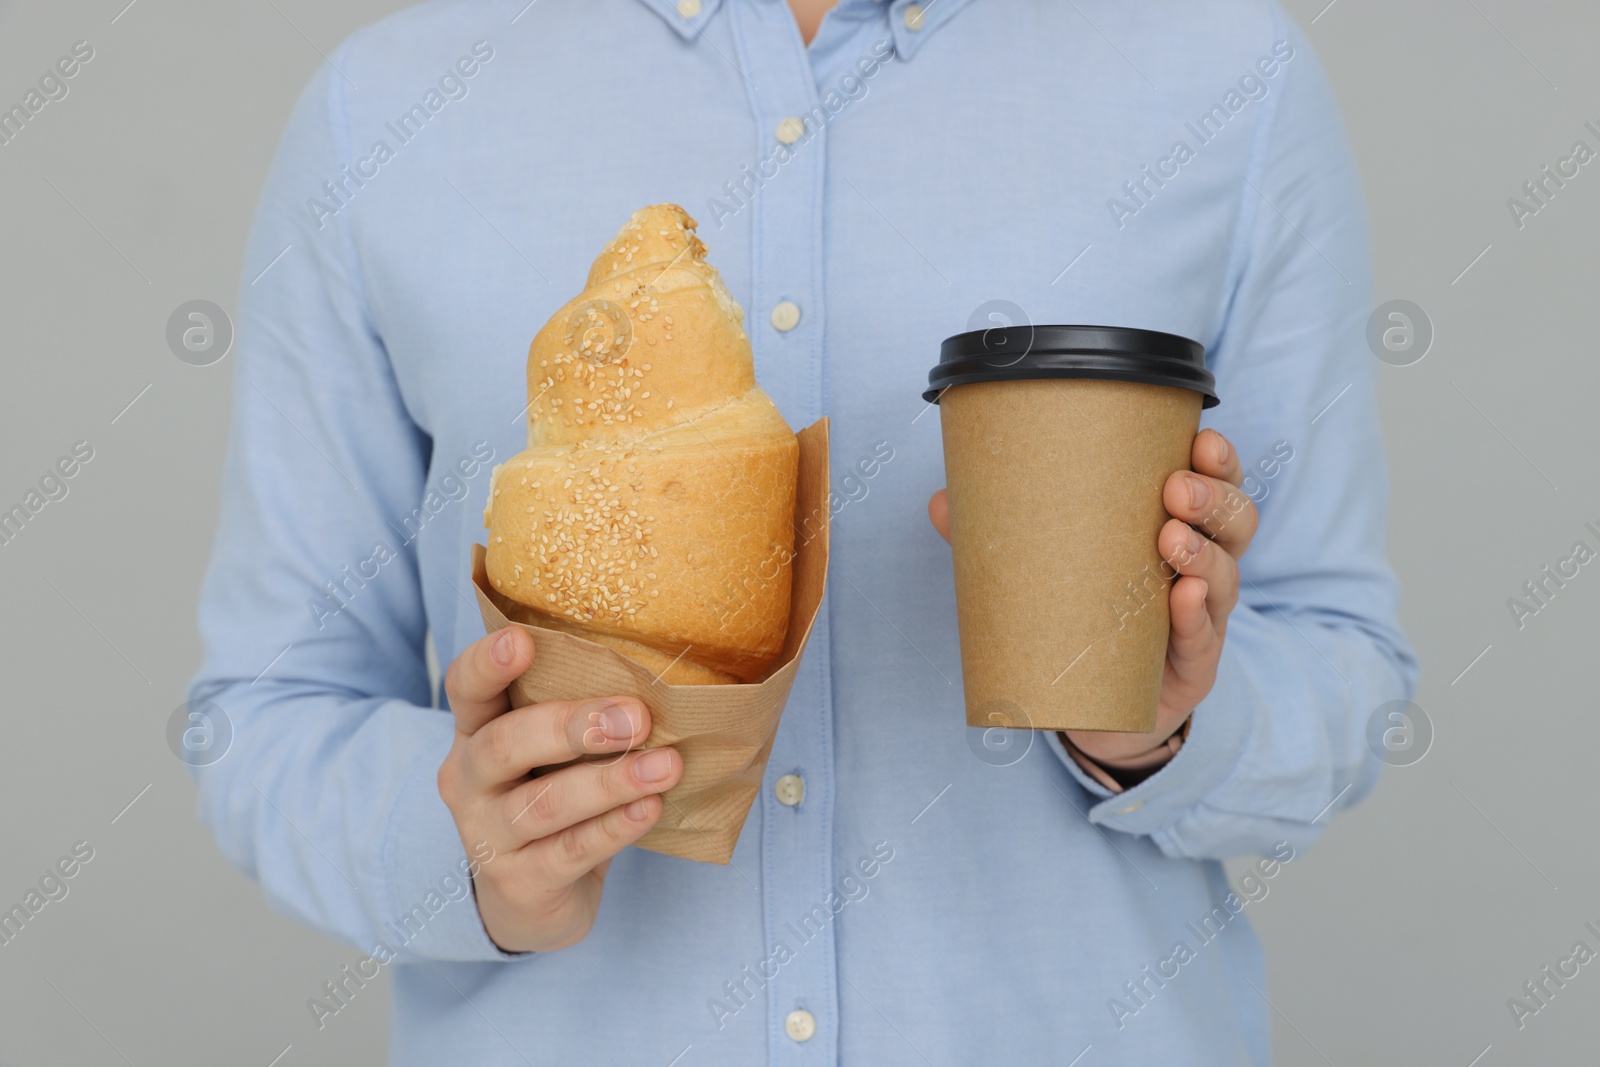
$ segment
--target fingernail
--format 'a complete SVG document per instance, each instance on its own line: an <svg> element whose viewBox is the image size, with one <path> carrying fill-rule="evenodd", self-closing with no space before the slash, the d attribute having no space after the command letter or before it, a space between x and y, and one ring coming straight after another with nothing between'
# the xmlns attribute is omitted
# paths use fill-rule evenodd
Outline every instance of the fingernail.
<svg viewBox="0 0 1600 1067"><path fill-rule="evenodd" d="M632 821L641 821L646 817L647 809L647 805L644 799L639 799L625 805L623 810L625 817Z"/></svg>
<svg viewBox="0 0 1600 1067"><path fill-rule="evenodd" d="M1219 463L1223 464L1227 463L1231 454L1230 444L1219 432L1216 436L1218 441L1219 457Z"/></svg>
<svg viewBox="0 0 1600 1067"><path fill-rule="evenodd" d="M1186 540L1191 557L1199 553L1202 547L1203 540L1199 532L1192 527L1189 527Z"/></svg>
<svg viewBox="0 0 1600 1067"><path fill-rule="evenodd" d="M654 783L662 781L672 772L672 755L668 750L658 749L644 753L634 763L634 774L641 782Z"/></svg>
<svg viewBox="0 0 1600 1067"><path fill-rule="evenodd" d="M1211 495L1211 490L1204 480L1191 474L1186 480L1189 488L1190 506L1195 509L1202 509L1210 503Z"/></svg>
<svg viewBox="0 0 1600 1067"><path fill-rule="evenodd" d="M620 704L610 704L599 712L599 724L603 733L609 738L615 740L631 740L639 736L641 725L637 710Z"/></svg>
<svg viewBox="0 0 1600 1067"><path fill-rule="evenodd" d="M492 645L492 656L500 665L508 665L513 660L515 649L515 643L512 631L508 627Z"/></svg>

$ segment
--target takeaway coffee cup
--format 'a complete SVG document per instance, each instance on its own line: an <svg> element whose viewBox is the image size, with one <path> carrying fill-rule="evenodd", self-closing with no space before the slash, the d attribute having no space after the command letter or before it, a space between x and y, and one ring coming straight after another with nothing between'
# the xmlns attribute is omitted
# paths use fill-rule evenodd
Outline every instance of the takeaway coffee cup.
<svg viewBox="0 0 1600 1067"><path fill-rule="evenodd" d="M1201 409L1218 403L1202 344L1173 334L1111 326L1035 325L973 331L945 339L924 398L940 405L967 721L970 726L1141 732L1154 730L1169 627L1168 592L1175 571L1160 558L1156 537L1168 516L1161 499L1164 483L1173 470L1187 469Z"/></svg>

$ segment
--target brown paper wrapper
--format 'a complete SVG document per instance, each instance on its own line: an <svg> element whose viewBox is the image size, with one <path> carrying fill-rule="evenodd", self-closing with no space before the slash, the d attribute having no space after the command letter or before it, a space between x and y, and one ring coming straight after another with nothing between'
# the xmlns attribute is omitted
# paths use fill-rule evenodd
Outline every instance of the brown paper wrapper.
<svg viewBox="0 0 1600 1067"><path fill-rule="evenodd" d="M1160 558L1156 537L1168 516L1160 497L1169 473L1188 467L1203 397L1185 389L1113 381L1036 379L974 383L952 387L940 398L967 719L969 726L1147 732L1155 726L1169 630L1168 593L1172 571Z"/></svg>
<svg viewBox="0 0 1600 1067"><path fill-rule="evenodd" d="M533 665L508 688L514 705L615 695L634 696L651 709L652 729L643 747L674 746L684 759L684 773L680 783L664 795L663 813L657 825L637 842L638 847L697 861L727 864L760 786L777 727L824 594L829 550L829 423L825 417L796 434L800 445L795 507L795 554L791 564L791 612L783 650L760 682L746 684L689 686L663 683L651 671L615 650L576 635L508 620L505 601L486 579L484 545L473 545L473 580L487 633L517 624L534 636L536 651Z"/></svg>

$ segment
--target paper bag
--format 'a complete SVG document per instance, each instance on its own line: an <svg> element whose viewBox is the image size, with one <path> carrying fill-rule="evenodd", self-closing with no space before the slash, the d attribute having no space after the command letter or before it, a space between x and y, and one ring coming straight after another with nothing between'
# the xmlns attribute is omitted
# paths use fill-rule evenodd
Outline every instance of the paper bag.
<svg viewBox="0 0 1600 1067"><path fill-rule="evenodd" d="M829 545L830 494L828 421L825 417L800 432L794 523L791 610L783 651L759 683L689 686L659 682L655 673L613 649L575 635L523 623L511 623L502 607L506 603L487 581L484 545L473 546L473 580L486 631L492 633L508 625L519 625L534 637L536 652L532 667L509 686L514 707L550 700L620 695L636 697L650 709L652 728L642 747L673 746L684 760L682 781L665 794L661 820L637 843L638 847L688 859L727 865L761 782L778 725L825 590ZM614 761L614 753L592 758Z"/></svg>

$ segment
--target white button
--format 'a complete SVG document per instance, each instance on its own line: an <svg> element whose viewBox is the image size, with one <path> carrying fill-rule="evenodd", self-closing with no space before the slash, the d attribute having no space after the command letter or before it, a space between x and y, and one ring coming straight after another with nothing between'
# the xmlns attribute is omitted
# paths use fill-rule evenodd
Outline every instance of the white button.
<svg viewBox="0 0 1600 1067"><path fill-rule="evenodd" d="M781 120L776 129L776 135L779 141L786 145L793 144L803 136L805 129L803 120L792 116Z"/></svg>
<svg viewBox="0 0 1600 1067"><path fill-rule="evenodd" d="M1117 814L1129 814L1138 810L1144 806L1144 802L1140 800L1117 810Z"/></svg>
<svg viewBox="0 0 1600 1067"><path fill-rule="evenodd" d="M916 3L910 3L903 8L903 19L907 28L914 31L922 29L924 23L922 6Z"/></svg>
<svg viewBox="0 0 1600 1067"><path fill-rule="evenodd" d="M793 329L799 323L801 315L799 307L791 301L782 301L775 306L771 314L771 322L774 328L782 332L787 332Z"/></svg>
<svg viewBox="0 0 1600 1067"><path fill-rule="evenodd" d="M701 0L678 0L677 9L680 15L686 19L692 19L701 12Z"/></svg>
<svg viewBox="0 0 1600 1067"><path fill-rule="evenodd" d="M790 1038L798 1042L808 1041L816 1033L816 1023L813 1015L808 1011L801 1009L789 1013L785 1021L785 1031Z"/></svg>
<svg viewBox="0 0 1600 1067"><path fill-rule="evenodd" d="M804 798L805 786L803 778L795 774L785 774L777 779L774 784L774 791L776 798L781 804L791 807L799 805Z"/></svg>

